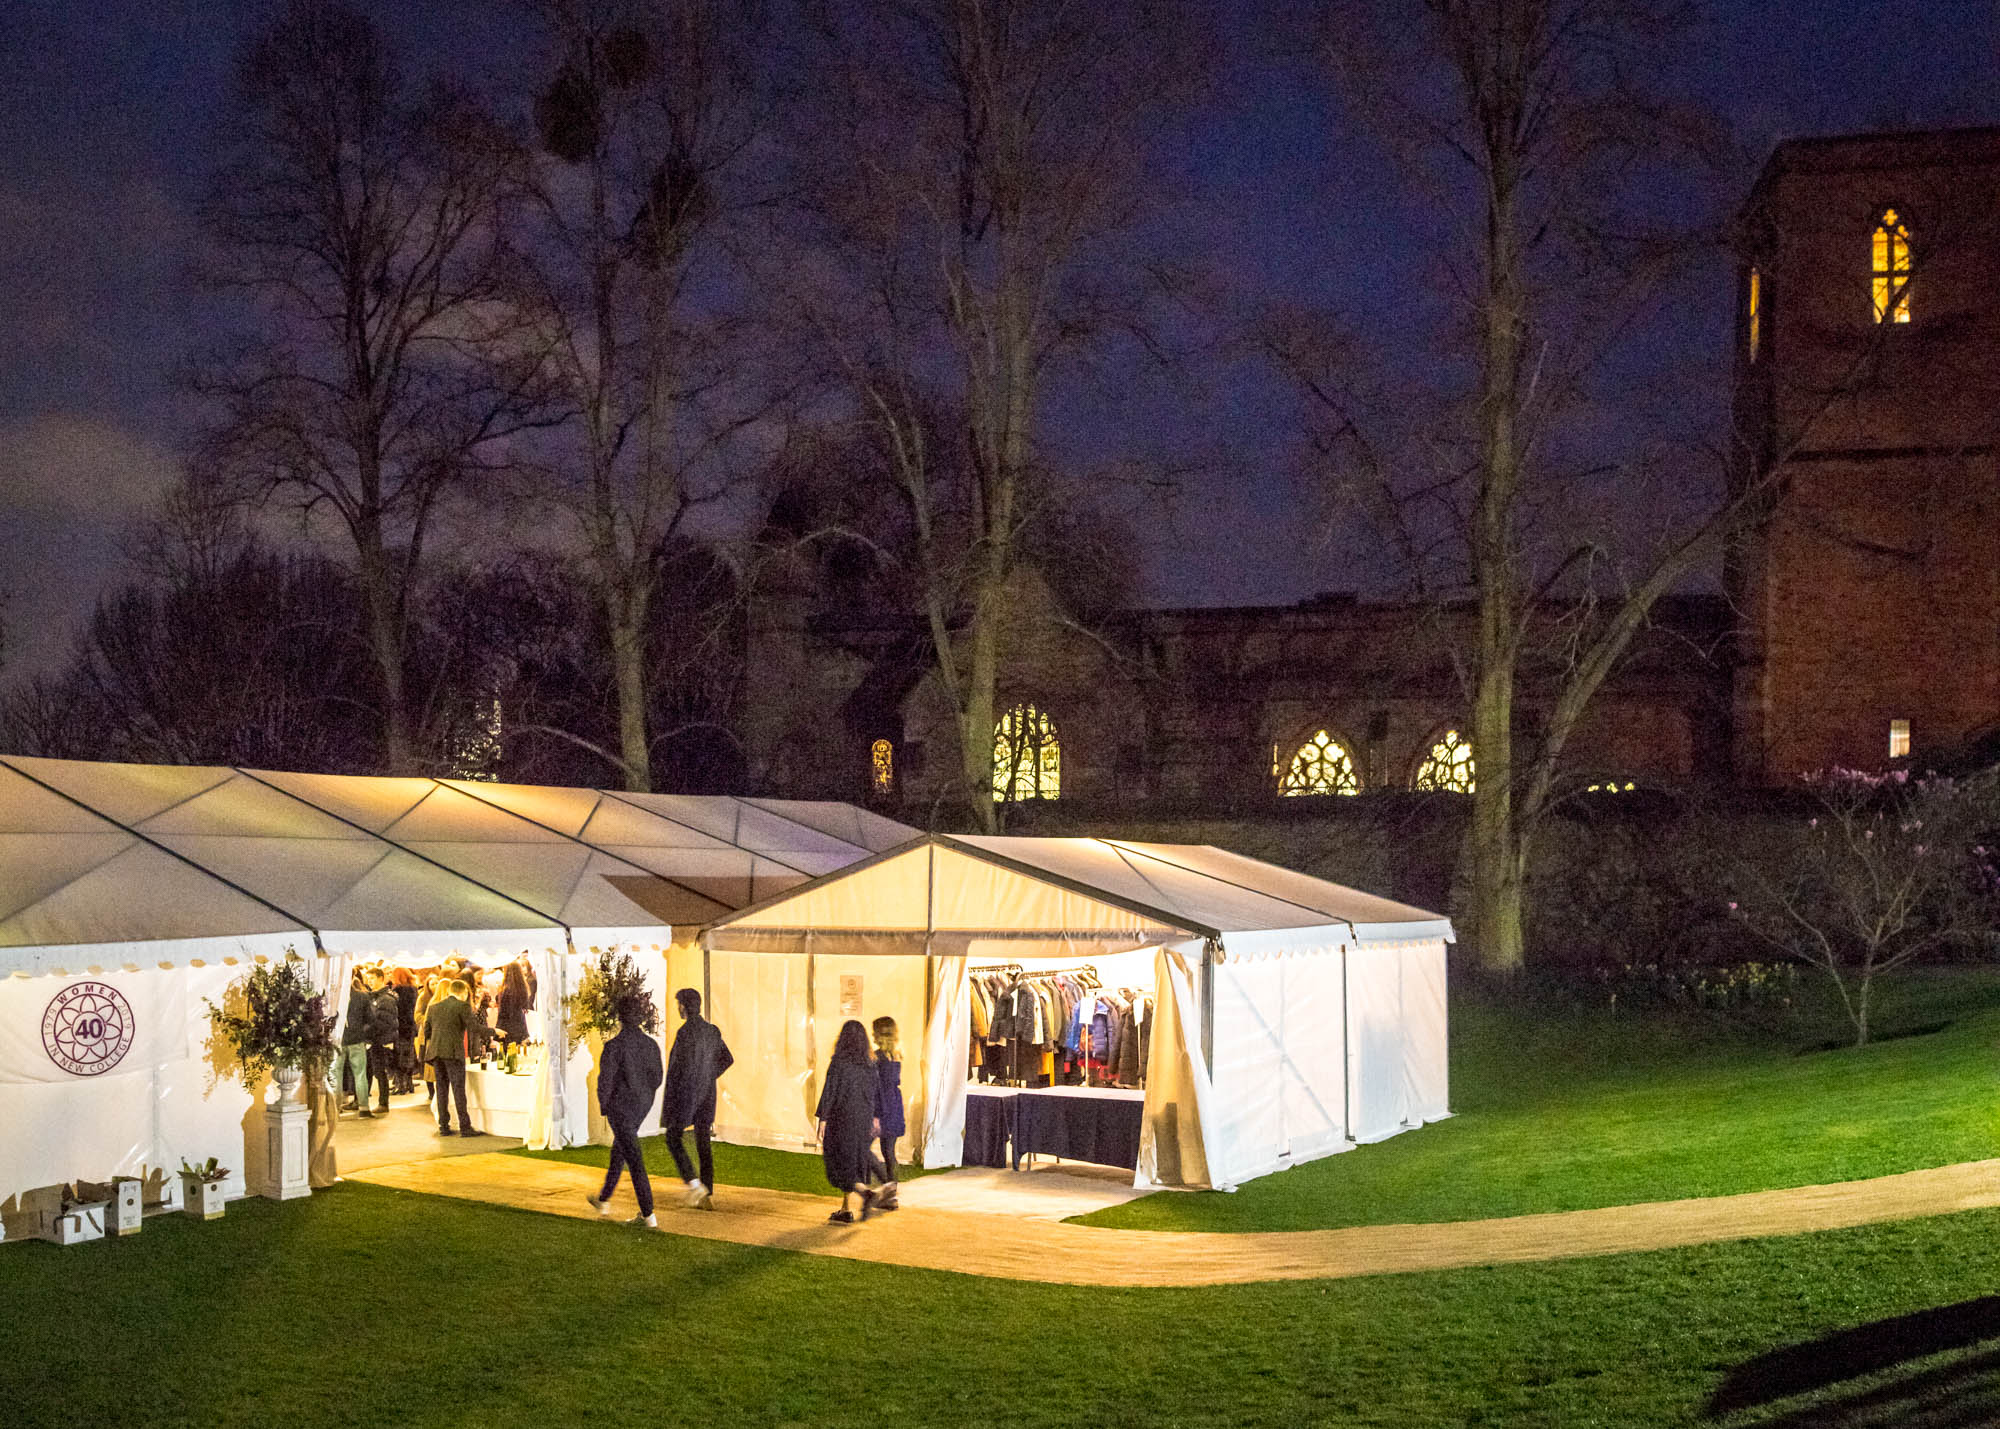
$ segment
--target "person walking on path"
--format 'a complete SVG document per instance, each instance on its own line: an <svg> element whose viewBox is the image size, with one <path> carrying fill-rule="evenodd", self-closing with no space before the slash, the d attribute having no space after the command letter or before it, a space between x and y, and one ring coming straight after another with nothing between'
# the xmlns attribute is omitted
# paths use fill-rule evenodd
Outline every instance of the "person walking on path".
<svg viewBox="0 0 2000 1429"><path fill-rule="evenodd" d="M362 1108L366 1112L371 1088L379 1088L378 1112L385 1113L389 1110L395 1046L400 1018L399 1000L382 969L369 970L367 979L370 991L370 1034L367 1058L368 1084L363 1086L359 1100Z"/></svg>
<svg viewBox="0 0 2000 1429"><path fill-rule="evenodd" d="M878 1212L897 1209L898 1182L896 1152L897 1141L906 1131L905 1105L900 1083L902 1070L897 1025L892 1017L875 1018L871 1026L875 1047L876 1092L874 1110L884 1185L877 1195L874 1207Z"/></svg>
<svg viewBox="0 0 2000 1429"><path fill-rule="evenodd" d="M667 1064L661 1121L668 1149L686 1186L687 1204L698 1209L713 1209L712 1137L719 1077L733 1065L733 1057L716 1026L701 1016L702 1002L700 991L682 987L674 996L684 1022L677 1033ZM693 1128L698 1167L691 1163L683 1141L683 1131Z"/></svg>
<svg viewBox="0 0 2000 1429"><path fill-rule="evenodd" d="M832 1223L851 1224L858 1218L846 1203L849 1192L859 1197L859 1219L865 1220L873 1208L873 1194L868 1185L872 1143L878 1134L875 1110L878 1082L870 1057L867 1031L859 1021L851 1019L842 1024L824 1079L816 1113L825 1173L830 1184L842 1193L842 1206L828 1218Z"/></svg>
<svg viewBox="0 0 2000 1429"><path fill-rule="evenodd" d="M329 1080L337 1100L345 1091L343 1084L348 1076L352 1077L356 1108L363 1117L373 1117L368 1108L368 1055L373 1017L371 996L362 970L357 969L352 977L343 1023L340 1048L330 1067Z"/></svg>
<svg viewBox="0 0 2000 1429"><path fill-rule="evenodd" d="M599 1107L611 1127L613 1142L606 1177L600 1192L585 1199L601 1215L611 1215L609 1204L623 1168L629 1167L640 1214L628 1224L657 1226L651 1187L638 1133L663 1079L662 1057L650 1023L655 1021L650 998L627 997L616 1008L621 1030L604 1045L600 1062L597 1091Z"/></svg>
<svg viewBox="0 0 2000 1429"><path fill-rule="evenodd" d="M455 1093L460 1136L476 1135L470 1124L466 1088L466 1060L469 1052L478 1050L485 1034L466 998L468 987L462 979L453 979L428 1009L425 1054L435 1071L435 1099L440 1135L453 1135L450 1123L450 1099Z"/></svg>

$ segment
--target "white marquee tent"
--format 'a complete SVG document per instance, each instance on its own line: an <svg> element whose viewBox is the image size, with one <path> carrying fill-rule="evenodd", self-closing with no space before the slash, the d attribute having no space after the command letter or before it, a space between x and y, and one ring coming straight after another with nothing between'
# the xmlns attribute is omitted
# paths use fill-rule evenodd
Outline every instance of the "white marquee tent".
<svg viewBox="0 0 2000 1429"><path fill-rule="evenodd" d="M1147 1073L1137 1184L1226 1187L1447 1116L1445 952L1451 926L1436 915L1208 846L1161 845L1100 839L926 836L711 922L699 937L717 1016L739 1057L723 1084L717 1131L729 1139L797 1146L809 1139L815 1071L844 1016L887 1013L924 1036L905 1042L912 1123L927 1166L960 1164L971 1019L967 969L989 963L1151 957L1157 1009Z"/></svg>
<svg viewBox="0 0 2000 1429"><path fill-rule="evenodd" d="M12 757L0 758L0 1200L54 1182L166 1167L211 1155L236 1168L235 1194L258 1148L251 1095L217 1072L205 1010L249 964L294 954L307 959L320 985L341 988L355 959L428 964L452 952L486 964L527 952L538 971L540 1039L561 1047L560 1000L592 948L652 949L658 999L665 1005L665 952L676 934L908 840L915 830L849 805L195 767L124 765ZM561 1145L590 1134L586 1054L538 1087L538 1141ZM85 984L116 993L118 1033L102 1045L76 1046L57 1002Z"/></svg>

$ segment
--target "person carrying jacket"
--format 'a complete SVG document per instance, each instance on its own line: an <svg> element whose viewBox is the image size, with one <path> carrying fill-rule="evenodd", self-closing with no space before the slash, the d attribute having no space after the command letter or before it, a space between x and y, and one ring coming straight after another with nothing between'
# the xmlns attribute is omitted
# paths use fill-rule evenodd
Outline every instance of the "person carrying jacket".
<svg viewBox="0 0 2000 1429"><path fill-rule="evenodd" d="M675 1038L665 1074L662 1122L668 1149L685 1184L687 1204L700 1209L713 1209L712 1137L718 1078L733 1065L733 1057L716 1026L701 1016L701 994L693 988L681 988L674 996L684 1021ZM683 1130L692 1126L699 1166L691 1164L683 1140Z"/></svg>
<svg viewBox="0 0 2000 1429"><path fill-rule="evenodd" d="M468 987L463 979L454 978L429 1007L426 1024L425 1057L435 1067L436 1099L440 1135L453 1135L450 1124L450 1093L456 1094L460 1136L478 1135L471 1127L467 1103L465 1072L467 1055L483 1046L484 1031L466 998Z"/></svg>
<svg viewBox="0 0 2000 1429"><path fill-rule="evenodd" d="M337 1099L342 1097L344 1074L351 1074L355 1098L355 1107L363 1117L373 1117L368 1105L368 1050L372 1033L372 999L362 971L358 969L353 974L343 1022L340 1048L329 1067L329 1083Z"/></svg>
<svg viewBox="0 0 2000 1429"><path fill-rule="evenodd" d="M400 1006L394 989L389 986L382 970L373 968L368 975L370 995L369 1045L367 1055L368 1086L361 1088L360 1104L366 1110L369 1087L379 1085L379 1112L388 1112L395 1046L400 1020Z"/></svg>
<svg viewBox="0 0 2000 1429"><path fill-rule="evenodd" d="M601 1215L611 1215L609 1204L623 1168L629 1167L640 1214L627 1224L656 1227L653 1196L638 1132L663 1081L662 1056L650 1024L656 1024L650 997L629 997L618 1003L619 1032L605 1044L600 1060L597 1090L599 1109L611 1127L613 1142L606 1177L600 1192L585 1199Z"/></svg>

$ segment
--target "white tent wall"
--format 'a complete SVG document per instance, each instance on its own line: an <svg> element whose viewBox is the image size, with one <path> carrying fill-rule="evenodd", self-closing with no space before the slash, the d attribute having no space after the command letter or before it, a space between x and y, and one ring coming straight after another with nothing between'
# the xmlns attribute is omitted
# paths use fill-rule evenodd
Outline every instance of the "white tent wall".
<svg viewBox="0 0 2000 1429"><path fill-rule="evenodd" d="M1343 1022L1342 975L1343 930L1326 929L1225 936L1224 959L1213 969L1213 1082L1218 1121L1217 1172L1234 1184L1347 1149L1346 1072L1341 1030Z"/></svg>
<svg viewBox="0 0 2000 1429"><path fill-rule="evenodd" d="M1347 957L1348 1058L1349 1064L1348 1115L1351 1137L1358 1142L1373 1142L1447 1115L1448 1078L1444 951L1441 939L1407 942L1368 942L1351 949Z"/></svg>
<svg viewBox="0 0 2000 1429"><path fill-rule="evenodd" d="M728 1142L801 1150L813 1144L817 1065L822 1055L814 1040L811 959L803 953L738 952L717 948L709 953L710 1015L736 1060L719 1084L716 1135Z"/></svg>
<svg viewBox="0 0 2000 1429"><path fill-rule="evenodd" d="M953 956L932 959L930 1006L922 1027L922 1084L925 1090L925 1115L921 1121L912 1116L908 1122L916 1139L913 1149L921 1155L926 1170L962 1166L971 1026L967 957ZM912 1080L907 1064L904 1081Z"/></svg>
<svg viewBox="0 0 2000 1429"><path fill-rule="evenodd" d="M929 960L922 956L814 956L812 960L815 1062L809 1091L813 1109L817 1102L820 1078L844 1022L852 1016L868 1029L876 1017L889 1016L896 1021L903 1054L902 1082L908 1126L921 1136L928 1098L924 1059ZM907 1133L900 1150L906 1154L921 1151L921 1146Z"/></svg>
<svg viewBox="0 0 2000 1429"><path fill-rule="evenodd" d="M114 1175L175 1174L181 1161L214 1158L231 1170L225 1194L239 1197L256 1177L263 1140L261 1125L255 1124L257 1097L236 1078L229 1052L212 1046L205 999L223 1000L228 984L242 973L238 966L208 965L94 973L83 977L13 977L0 979L0 1201L17 1212L29 1209L21 1194L79 1179L102 1181ZM83 982L107 983L124 997L134 1016L135 1034L129 1050L113 1070L98 1076L73 1076L48 1061L40 1035L48 1007L64 990Z"/></svg>

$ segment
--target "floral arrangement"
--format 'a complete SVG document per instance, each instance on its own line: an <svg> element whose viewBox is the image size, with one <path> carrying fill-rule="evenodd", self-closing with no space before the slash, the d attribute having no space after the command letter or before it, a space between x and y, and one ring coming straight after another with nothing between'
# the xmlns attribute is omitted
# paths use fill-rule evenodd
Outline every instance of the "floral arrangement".
<svg viewBox="0 0 2000 1429"><path fill-rule="evenodd" d="M567 1051L572 1055L586 1034L595 1032L602 1037L612 1036L622 1023L618 1010L622 1004L637 1007L639 1024L647 1033L658 1031L659 1013L639 966L630 955L609 950L600 953L586 968L578 988L564 1001L567 1030Z"/></svg>
<svg viewBox="0 0 2000 1429"><path fill-rule="evenodd" d="M335 1051L332 1035L335 1018L326 1014L323 996L312 987L301 962L289 961L253 969L240 985L243 1011L236 1013L207 1000L212 1027L234 1050L245 1085L251 1085L277 1066L293 1066L307 1071L326 1064Z"/></svg>

